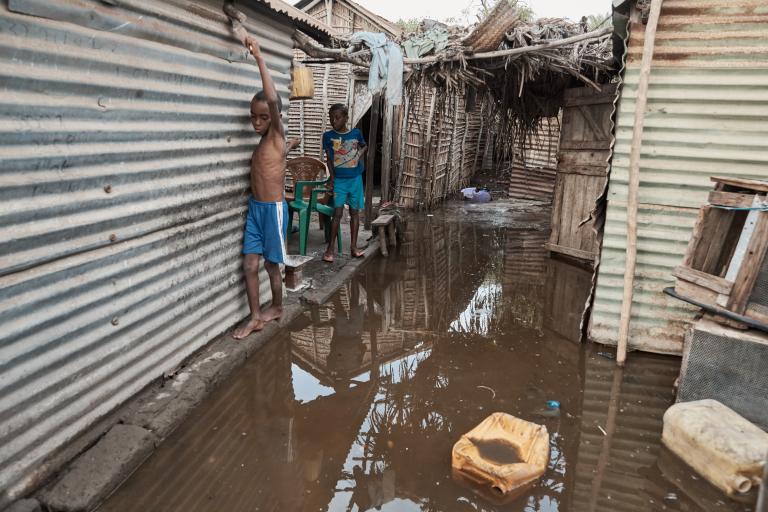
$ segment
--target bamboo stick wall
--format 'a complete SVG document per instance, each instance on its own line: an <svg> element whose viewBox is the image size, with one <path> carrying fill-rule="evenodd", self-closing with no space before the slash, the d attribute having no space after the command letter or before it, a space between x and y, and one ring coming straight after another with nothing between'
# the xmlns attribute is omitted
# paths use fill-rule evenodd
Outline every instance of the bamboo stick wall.
<svg viewBox="0 0 768 512"><path fill-rule="evenodd" d="M422 85L406 96L402 117L395 120L395 137L400 139L393 147L393 161L396 166L397 181L395 198L404 208L432 208L465 186L481 163L488 127L483 118L483 104L467 113L464 94L448 94L433 85Z"/></svg>

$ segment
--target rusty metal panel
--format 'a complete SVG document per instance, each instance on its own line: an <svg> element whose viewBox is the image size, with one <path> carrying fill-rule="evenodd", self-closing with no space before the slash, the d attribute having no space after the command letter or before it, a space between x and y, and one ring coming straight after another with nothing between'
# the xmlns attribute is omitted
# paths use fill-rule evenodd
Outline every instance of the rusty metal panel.
<svg viewBox="0 0 768 512"><path fill-rule="evenodd" d="M508 197L519 199L540 200L548 202L552 201L557 171L557 155L560 136L560 123L558 117L542 118L539 126L533 135L523 141L521 154L516 154L512 163L508 191Z"/></svg>
<svg viewBox="0 0 768 512"><path fill-rule="evenodd" d="M698 2L667 0L663 3L651 73L640 166L638 258L630 335L630 348L676 354L681 352L684 332L697 310L664 295L662 289L675 283L670 270L681 262L699 207L705 202L712 187L709 176L718 175L768 179L768 64L768 8L763 1L730 2L725 0ZM631 29L628 63L618 114L615 149L610 178L606 225L590 333L591 338L602 343L616 344L618 333L626 244L626 207L629 157L644 30L642 25L634 24Z"/></svg>
<svg viewBox="0 0 768 512"><path fill-rule="evenodd" d="M221 1L165 2L126 0L113 7L94 0L67 0L52 2L10 0L0 5L0 353L0 506L35 486L53 470L44 461L58 449L153 380L166 373L247 314L240 255L244 213L248 194L249 159L256 140L249 118L249 100L260 85L257 68L231 36L220 13ZM294 24L262 6L260 11L246 10L249 30L263 41L263 52L287 108ZM262 294L268 292L268 281L262 278Z"/></svg>

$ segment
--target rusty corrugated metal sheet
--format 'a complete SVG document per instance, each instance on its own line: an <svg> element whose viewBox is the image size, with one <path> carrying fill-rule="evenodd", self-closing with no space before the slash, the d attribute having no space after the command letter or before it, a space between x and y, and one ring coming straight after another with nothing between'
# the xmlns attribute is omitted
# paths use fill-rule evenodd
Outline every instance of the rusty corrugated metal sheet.
<svg viewBox="0 0 768 512"><path fill-rule="evenodd" d="M560 123L557 117L542 118L538 128L532 136L526 138L522 146L522 155L516 154L511 167L508 195L510 198L552 201L557 171L557 157L560 134Z"/></svg>
<svg viewBox="0 0 768 512"><path fill-rule="evenodd" d="M638 259L630 336L630 348L667 353L680 353L684 330L697 310L662 294L663 287L673 285L672 268L681 262L697 213L712 186L709 177L716 174L765 179L768 174L768 68L768 12L763 1L732 2L724 0L666 0L662 7L651 74L640 167ZM616 344L621 304L626 240L627 174L639 69L645 27L635 23L631 29L626 77L618 113L615 150L610 178L606 226L590 333L591 338L602 343Z"/></svg>
<svg viewBox="0 0 768 512"><path fill-rule="evenodd" d="M153 380L178 366L184 359L248 314L240 271L243 218L248 192L249 159L256 139L249 121L249 100L260 87L258 70L231 37L217 1L173 2L121 1L118 7L91 0L49 2L11 0L0 7L0 324L0 506L31 488L52 470L43 464L47 457ZM263 43L263 52L287 107L293 24L261 7L259 13L247 9L249 28Z"/></svg>

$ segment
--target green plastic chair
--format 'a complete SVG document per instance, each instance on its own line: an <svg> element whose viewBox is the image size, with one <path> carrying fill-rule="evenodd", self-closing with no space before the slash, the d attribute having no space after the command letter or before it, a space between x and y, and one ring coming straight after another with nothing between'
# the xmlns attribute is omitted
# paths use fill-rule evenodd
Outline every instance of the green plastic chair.
<svg viewBox="0 0 768 512"><path fill-rule="evenodd" d="M328 189L322 188L317 188L311 191L309 211L310 213L315 212L324 217L325 221L324 223L325 239L327 244L330 240L332 225L332 220L334 215L335 209L331 206L319 203L318 196L322 193L326 193ZM340 231L337 235L338 251L340 255L342 251L342 239Z"/></svg>
<svg viewBox="0 0 768 512"><path fill-rule="evenodd" d="M310 206L313 200L317 201L317 195L314 191L322 192L326 190L321 187L327 183L327 179L316 179L325 174L325 165L319 160L309 157L298 157L287 161L287 168L294 180L294 199L288 202L289 209L288 234L292 234L294 212L298 214L299 220L299 251L301 255L306 255L306 248L312 211L316 211ZM326 218L324 225L327 242L330 231L330 219ZM341 250L341 242L338 249Z"/></svg>

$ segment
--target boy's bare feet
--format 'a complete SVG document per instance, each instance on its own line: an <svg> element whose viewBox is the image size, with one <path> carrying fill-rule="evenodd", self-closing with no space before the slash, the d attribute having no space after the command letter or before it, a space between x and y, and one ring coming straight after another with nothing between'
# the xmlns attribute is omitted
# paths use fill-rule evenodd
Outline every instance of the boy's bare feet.
<svg viewBox="0 0 768 512"><path fill-rule="evenodd" d="M353 249L352 248L351 255L355 258L360 258L364 256L364 251L357 248Z"/></svg>
<svg viewBox="0 0 768 512"><path fill-rule="evenodd" d="M233 339L240 340L250 335L251 333L261 331L265 325L265 321L261 318L251 318L245 325L237 329L233 334Z"/></svg>
<svg viewBox="0 0 768 512"><path fill-rule="evenodd" d="M323 256L322 260L325 262L329 263L333 263L334 261L334 257L333 253L330 253L326 252Z"/></svg>
<svg viewBox="0 0 768 512"><path fill-rule="evenodd" d="M282 306L271 306L262 312L261 318L264 323L269 322L273 320L278 320L282 317L283 311Z"/></svg>

